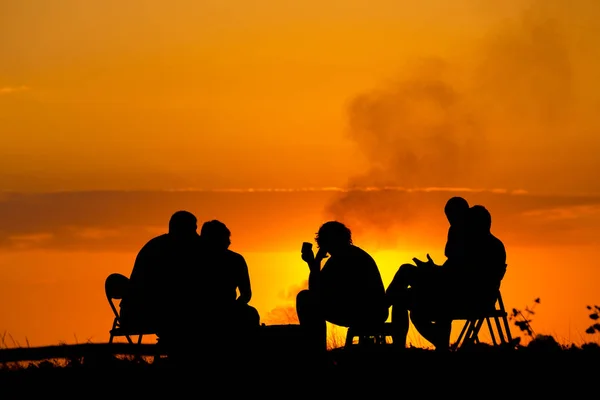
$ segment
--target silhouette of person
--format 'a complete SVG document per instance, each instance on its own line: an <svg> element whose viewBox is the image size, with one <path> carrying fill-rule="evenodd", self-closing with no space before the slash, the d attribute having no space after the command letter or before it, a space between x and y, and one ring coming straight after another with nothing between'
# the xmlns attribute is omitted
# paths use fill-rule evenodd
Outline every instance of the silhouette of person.
<svg viewBox="0 0 600 400"><path fill-rule="evenodd" d="M455 283L459 285L462 283L466 294L471 289L472 297L461 298L462 305L467 306L472 299L476 299L478 304L490 306L490 302L495 301L496 292L506 271L507 252L503 242L491 232L492 218L488 210L483 205L474 205L469 209L466 227L466 248L464 269L458 268L455 274Z"/></svg>
<svg viewBox="0 0 600 400"><path fill-rule="evenodd" d="M304 327L311 348L318 352L326 351L326 322L345 327L356 326L367 326L384 323L388 316L388 308L385 297L385 288L376 262L367 252L353 244L351 230L339 221L330 221L323 224L318 231L315 240L319 249L315 257L312 249L302 251L302 259L308 264L309 270L308 289L300 291L296 298L296 308L300 324ZM321 269L321 261L330 256Z"/></svg>
<svg viewBox="0 0 600 400"><path fill-rule="evenodd" d="M206 279L205 290L207 294L205 300L208 307L203 307L203 312L213 321L236 331L241 331L260 326L260 316L257 310L249 304L252 297L251 283L247 264L245 258L240 254L229 249L231 242L231 232L223 222L216 220L206 221L202 226L200 234L204 248L203 262L204 268L203 273Z"/></svg>
<svg viewBox="0 0 600 400"><path fill-rule="evenodd" d="M442 266L461 265L465 256L465 235L467 214L469 211L469 203L462 197L457 196L449 199L445 205L444 212L449 223L447 238L444 254L446 256L446 260Z"/></svg>
<svg viewBox="0 0 600 400"><path fill-rule="evenodd" d="M189 211L177 211L170 218L168 232L151 239L142 247L137 256L131 273L128 293L121 303L121 317L123 326L145 326L156 332L160 342L165 343L174 335L178 334L178 329L184 329L184 325L192 321L191 314L194 307L190 302L192 298L192 288L185 283L195 281L193 274L198 270L201 259L201 248L200 238L197 232L197 218Z"/></svg>
<svg viewBox="0 0 600 400"><path fill-rule="evenodd" d="M452 319L448 316L454 311L472 307L490 301L485 298L496 294L491 287L494 275L497 279L497 285L502 278L506 264L506 254L503 243L491 234L491 216L486 208L479 205L468 208L467 203L452 197L447 204L445 211L451 226L446 247L447 260L442 266L438 266L428 257L428 263L405 264L400 267L386 293L392 309L393 341L397 346L405 347L409 324L409 311L411 320L421 335L431 342L437 350L447 350L449 346Z"/></svg>
<svg viewBox="0 0 600 400"><path fill-rule="evenodd" d="M462 197L454 196L447 201L444 208L444 212L449 223L445 251L446 261L440 266L436 264L427 253L427 263L413 257L414 264L404 264L400 266L392 281L386 290L388 305L392 306L393 342L400 347L405 347L409 324L409 314L405 304L410 298L410 303L419 303L422 309L426 302L436 303L435 297L439 295L444 277L455 265L460 265L464 262L465 248L465 231L466 215L469 209L468 201ZM435 325L428 317L421 320L418 312L410 312L410 319L420 333L437 347L441 345L443 348L443 339L438 340L438 336L444 338L451 329L451 321L436 321Z"/></svg>

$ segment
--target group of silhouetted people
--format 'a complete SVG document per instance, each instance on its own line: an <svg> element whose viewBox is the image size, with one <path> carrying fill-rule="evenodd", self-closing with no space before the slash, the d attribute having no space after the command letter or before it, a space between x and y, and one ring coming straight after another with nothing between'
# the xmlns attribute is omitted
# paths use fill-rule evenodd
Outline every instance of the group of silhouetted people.
<svg viewBox="0 0 600 400"><path fill-rule="evenodd" d="M452 197L447 201L444 211L450 224L445 249L446 261L439 266L427 255L428 261L413 258L414 264L404 264L400 266L389 286L385 288L377 264L369 254L353 243L351 232L342 222L330 221L321 226L315 239L319 248L315 256L312 248L302 248L302 259L309 265L309 288L298 293L296 307L300 324L306 328L307 337L316 351L326 350L326 322L345 327L375 327L385 324L391 307L392 336L394 346L405 349L410 320L424 338L431 342L437 350L448 350L450 345L451 321L456 313L492 307L506 269L506 252L503 243L491 233L491 215L483 205L469 206L467 200L461 197Z"/></svg>
<svg viewBox="0 0 600 400"><path fill-rule="evenodd" d="M315 238L318 250L315 255L309 242L302 247L301 256L309 268L308 288L297 293L296 310L309 348L319 352L326 351L326 322L345 327L370 327L383 324L391 314L394 345L405 349L410 320L421 335L433 344L437 350L449 349L452 315L456 311L492 306L506 267L506 253L503 243L491 233L491 215L483 205L470 206L463 197L451 197L444 208L449 224L444 263L438 266L427 254L427 262L414 258L414 264L401 264L389 286L385 288L377 263L366 251L354 244L350 229L339 221L328 221L320 227ZM260 314L249 303L252 297L251 283L247 264L243 256L229 249L231 233L225 224L217 220L206 221L197 234L197 217L186 211L178 211L169 219L169 232L150 240L138 253L130 278L130 291L121 304L121 318L124 325L145 327L157 333L160 341L176 351L178 344L185 345L190 335L206 339L217 336L230 344L241 343L246 346L253 346L249 341L260 326Z"/></svg>
<svg viewBox="0 0 600 400"><path fill-rule="evenodd" d="M248 268L243 256L229 249L231 233L225 224L217 220L206 221L202 226L200 234L197 233L197 219L191 212L177 211L170 219L168 232L149 240L138 253L131 273L128 293L121 302L121 320L124 327L142 327L157 334L160 343L172 353L184 351L190 337L203 340L222 341L230 345L248 338L247 333L261 324L258 311L248 304L253 296Z"/></svg>

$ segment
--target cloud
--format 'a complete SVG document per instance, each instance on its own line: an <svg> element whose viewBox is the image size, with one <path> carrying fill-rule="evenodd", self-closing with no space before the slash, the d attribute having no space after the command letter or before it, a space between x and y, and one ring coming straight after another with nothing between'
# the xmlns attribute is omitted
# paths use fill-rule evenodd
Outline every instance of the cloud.
<svg viewBox="0 0 600 400"><path fill-rule="evenodd" d="M29 90L31 89L27 86L20 86L16 87L0 87L0 95L8 94L25 91Z"/></svg>
<svg viewBox="0 0 600 400"><path fill-rule="evenodd" d="M208 192L198 191L154 192L101 191L97 192L29 193L4 193L0 198L0 248L17 250L36 249L79 251L112 251L135 252L150 238L166 231L169 218L174 211L185 209L194 212L200 222L216 218L226 222L232 231L235 247L244 251L281 251L286 248L296 249L307 233L314 234L319 225L332 216L323 212L323 206L331 200L332 192ZM405 247L407 237L429 239L426 235L444 237L447 224L442 210L446 200L453 195L462 195L472 204L484 204L491 212L494 220L493 229L507 244L553 246L597 243L600 238L600 196L580 196L550 195L482 189L433 190L429 188L404 190L396 189L350 191L344 210L337 215L365 242L374 242L390 248L398 248L398 243ZM413 212L409 219L400 206L411 203ZM388 230L372 230L373 225L388 227ZM281 299L291 299L284 292ZM298 293L296 287L288 293Z"/></svg>
<svg viewBox="0 0 600 400"><path fill-rule="evenodd" d="M304 280L304 281L296 285L291 286L286 290L279 293L279 297L283 300L289 302L295 302L297 294L302 290L307 289L308 287L308 280Z"/></svg>
<svg viewBox="0 0 600 400"><path fill-rule="evenodd" d="M298 324L299 322L295 306L290 305L286 306L282 305L276 307L271 310L263 317L261 322L270 325L279 325L294 324Z"/></svg>
<svg viewBox="0 0 600 400"><path fill-rule="evenodd" d="M370 192L348 190L339 192L325 207L327 218L348 221L360 235L377 236L383 246L394 246L394 233L412 230L432 215L444 219L440 211L449 196L463 194L501 210L501 221L512 220L522 229L519 218L539 229L579 231L585 222L581 209L569 209L577 218L570 220L542 220L542 214L554 201L564 208L593 205L598 200L594 197L580 198L573 196L526 196L528 191L539 192L543 189L565 193L560 185L570 185L570 175L564 164L556 167L557 153L568 152L569 145L580 146L574 134L593 130L582 118L574 118L575 82L582 78L573 64L571 35L574 28L565 22L564 10L548 8L544 2L536 2L519 16L483 33L466 68L464 60L434 57L419 59L399 74L395 80L357 94L350 99L347 110L348 129L347 134L367 161L368 169L348 180L347 188L362 187L401 187L406 191L382 190ZM483 191L472 189L478 187L491 188ZM437 188L429 194L424 188ZM595 181L588 178L587 187Z"/></svg>
<svg viewBox="0 0 600 400"><path fill-rule="evenodd" d="M303 217L304 212L319 217L318 213L330 191L240 191L109 191L30 193L0 193L0 247L17 249L34 248L81 251L137 251L140 246L153 236L166 232L169 219L173 212L183 209L193 212L201 223L213 219L219 219L226 223L232 231L234 243L247 249L280 251L283 242L296 248L298 239L290 227L314 230L318 222ZM42 233L45 237L32 240Z"/></svg>
<svg viewBox="0 0 600 400"><path fill-rule="evenodd" d="M334 219L351 220L358 229L369 228L384 234L409 223L419 216L420 201L414 201L422 196L410 196L409 193L426 192L428 187L433 192L468 192L476 181L471 178L485 168L488 150L483 122L478 116L467 94L453 82L450 66L441 60L426 60L393 84L360 94L351 100L348 108L349 136L364 155L369 165L368 171L349 179L347 188L364 187L405 188L401 195L395 190L381 191L375 194L358 191L341 192L326 208L326 213Z"/></svg>
<svg viewBox="0 0 600 400"><path fill-rule="evenodd" d="M446 201L453 196L463 196L471 205L480 204L485 206L490 210L493 220L493 230L506 244L524 246L542 246L587 245L600 243L600 196L581 196L538 194L525 193L521 191L502 191L496 190L480 191L381 191L349 193L339 198L328 206L329 218L342 221L351 227L354 235L362 237L362 242L368 241L371 246L392 249L404 248L409 244L427 244L430 237L444 238L446 233L447 223L443 210Z"/></svg>

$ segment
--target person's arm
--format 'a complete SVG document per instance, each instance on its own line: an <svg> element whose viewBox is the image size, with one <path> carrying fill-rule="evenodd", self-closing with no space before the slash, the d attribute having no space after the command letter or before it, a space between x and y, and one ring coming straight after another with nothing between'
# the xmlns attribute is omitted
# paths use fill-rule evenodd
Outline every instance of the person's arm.
<svg viewBox="0 0 600 400"><path fill-rule="evenodd" d="M385 287L379 269L375 260L370 256L368 260L368 265L365 265L365 268L360 268L367 273L359 279L363 282L357 282L366 290L364 294L368 300L373 301L376 303L383 302L385 297Z"/></svg>
<svg viewBox="0 0 600 400"><path fill-rule="evenodd" d="M239 258L239 264L240 268L239 273L239 278L238 285L239 295L236 301L241 303L248 304L252 297L252 293L250 280L248 267L244 257L240 255Z"/></svg>
<svg viewBox="0 0 600 400"><path fill-rule="evenodd" d="M309 264L310 271L309 274L308 285L308 289L311 291L318 291L320 288L320 260L318 263L316 260L312 262L314 263Z"/></svg>
<svg viewBox="0 0 600 400"><path fill-rule="evenodd" d="M136 257L129 280L130 280L130 287L138 288L139 285L147 282L148 272L149 267L148 266L149 262L152 258L150 254L150 244L148 243L142 247Z"/></svg>
<svg viewBox="0 0 600 400"><path fill-rule="evenodd" d="M321 249L320 248L315 257L311 251L307 254L303 254L302 257L309 267L308 289L312 291L320 291L320 279L321 263L323 259L327 256L326 252Z"/></svg>

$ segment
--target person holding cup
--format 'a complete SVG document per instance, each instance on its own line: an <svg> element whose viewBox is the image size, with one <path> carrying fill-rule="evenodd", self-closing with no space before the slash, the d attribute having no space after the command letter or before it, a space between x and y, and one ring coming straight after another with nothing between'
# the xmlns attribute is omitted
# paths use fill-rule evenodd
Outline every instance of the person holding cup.
<svg viewBox="0 0 600 400"><path fill-rule="evenodd" d="M304 328L311 347L317 351L326 351L326 322L345 327L371 326L384 323L388 317L389 308L386 302L385 289L379 269L373 257L361 248L353 244L351 230L339 221L328 221L320 227L315 239L318 249L315 256L311 243L305 242L302 246L302 258L307 264L309 268L308 288L299 292L296 298L296 309L300 324ZM327 260L321 268L322 261Z"/></svg>

